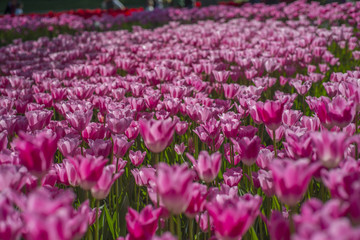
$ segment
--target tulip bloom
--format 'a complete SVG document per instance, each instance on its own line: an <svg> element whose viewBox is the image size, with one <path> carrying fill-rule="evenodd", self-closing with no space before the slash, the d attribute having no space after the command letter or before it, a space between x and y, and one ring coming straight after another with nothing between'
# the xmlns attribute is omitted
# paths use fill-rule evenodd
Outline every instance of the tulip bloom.
<svg viewBox="0 0 360 240"><path fill-rule="evenodd" d="M146 150L145 152L141 152L140 150L135 152L131 150L129 152L129 157L131 161L132 164L136 167L140 166L143 162L146 155Z"/></svg>
<svg viewBox="0 0 360 240"><path fill-rule="evenodd" d="M24 165L31 173L38 177L43 177L50 168L53 161L54 155L57 149L57 142L58 140L56 136L52 136L47 133L43 132L35 136L28 135L24 133L20 133L19 137L16 141L15 145L17 150L19 153L20 163Z"/></svg>
<svg viewBox="0 0 360 240"><path fill-rule="evenodd" d="M128 142L126 136L122 135L113 135L113 151L115 156L119 157L123 157L134 142L134 140Z"/></svg>
<svg viewBox="0 0 360 240"><path fill-rule="evenodd" d="M265 125L267 127L271 130L276 130L282 123L282 116L284 109L284 103L278 100L276 101L271 101L269 100L264 103L262 102L257 102L255 106L256 106L256 110L259 115L259 117L261 120Z"/></svg>
<svg viewBox="0 0 360 240"><path fill-rule="evenodd" d="M68 113L66 114L66 118L69 123L73 128L79 132L82 132L90 122L93 115L93 110L91 109L87 111L83 111L79 110L72 113Z"/></svg>
<svg viewBox="0 0 360 240"><path fill-rule="evenodd" d="M315 148L316 153L318 158L325 167L329 168L333 168L337 166L342 161L344 157L344 153L348 145L348 141L346 141L347 135L341 132L337 133L333 132L323 131L321 132L315 132L311 134L311 138Z"/></svg>
<svg viewBox="0 0 360 240"><path fill-rule="evenodd" d="M167 209L175 215L182 213L186 210L191 200L193 175L186 165L176 165L170 166L164 163L160 163L157 170L156 189L160 197L160 200L164 205Z"/></svg>
<svg viewBox="0 0 360 240"><path fill-rule="evenodd" d="M199 176L199 178L207 183L210 183L215 180L220 170L221 166L221 153L217 152L211 155L206 151L201 151L199 155L197 161L192 155L188 154L187 155L187 156L193 164L195 169Z"/></svg>
<svg viewBox="0 0 360 240"><path fill-rule="evenodd" d="M214 222L215 232L218 239L223 240L236 240L240 239L247 231L251 226L259 214L260 212L260 206L262 201L261 197L257 196L253 196L247 193L245 196L239 197L230 198L225 195L220 196L215 200L208 203L206 207L210 215Z"/></svg>
<svg viewBox="0 0 360 240"><path fill-rule="evenodd" d="M125 218L127 227L129 234L129 240L151 240L155 233L158 227L158 220L160 216L161 212L160 208L156 209L152 209L151 205L147 205L139 214L135 209L129 208Z"/></svg>
<svg viewBox="0 0 360 240"><path fill-rule="evenodd" d="M317 164L310 164L308 159L300 159L295 161L288 159L278 159L273 161L270 167L272 171L274 186L276 194L282 202L290 206L294 206L300 201L307 189L309 183L315 171L318 169L319 165Z"/></svg>
<svg viewBox="0 0 360 240"><path fill-rule="evenodd" d="M106 164L108 160L103 158L104 157L99 157L97 158L89 155L85 156L78 155L74 158L69 158L69 160L73 165L74 166L78 176L79 185L85 190L89 190L94 186L96 185L103 172L103 169Z"/></svg>
<svg viewBox="0 0 360 240"><path fill-rule="evenodd" d="M170 144L173 139L173 136L175 129L176 122L170 119L160 120L155 120L151 119L151 120L140 119L139 121L140 133L142 137L147 148L151 151L155 153L159 153L165 150L166 147Z"/></svg>
<svg viewBox="0 0 360 240"><path fill-rule="evenodd" d="M106 198L110 191L111 187L116 180L123 174L124 170L119 171L121 172L115 173L115 169L116 170L114 165L109 165L104 168L101 176L94 187L91 188L91 192L93 197L100 200Z"/></svg>
<svg viewBox="0 0 360 240"><path fill-rule="evenodd" d="M195 217L197 213L202 212L204 211L206 202L207 192L207 186L202 184L197 183L193 183L192 185L191 200L185 212L185 213L189 218L193 218Z"/></svg>
<svg viewBox="0 0 360 240"><path fill-rule="evenodd" d="M261 141L259 137L258 136L254 136L254 137L250 139L251 138L246 137L239 139L234 139L232 138L231 140L234 145L234 149L241 157L241 161L248 166L250 166L256 162L257 157L260 150Z"/></svg>

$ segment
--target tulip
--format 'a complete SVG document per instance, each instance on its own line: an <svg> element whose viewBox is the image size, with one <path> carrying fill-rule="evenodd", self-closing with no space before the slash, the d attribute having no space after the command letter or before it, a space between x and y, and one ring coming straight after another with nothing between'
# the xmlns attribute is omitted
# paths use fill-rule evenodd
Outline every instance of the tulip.
<svg viewBox="0 0 360 240"><path fill-rule="evenodd" d="M73 138L66 137L59 139L58 144L57 143L59 151L66 157L69 156L73 156L78 153L77 151L79 146L81 142L78 138Z"/></svg>
<svg viewBox="0 0 360 240"><path fill-rule="evenodd" d="M43 132L35 136L28 135L24 133L20 133L19 137L15 143L16 148L19 153L20 162L33 174L39 178L46 174L46 173L50 168L53 161L54 155L57 149L57 142L58 140L56 136L52 136L47 133Z"/></svg>
<svg viewBox="0 0 360 240"><path fill-rule="evenodd" d="M262 189L266 196L270 197L274 195L275 191L274 190L274 185L273 181L272 172L270 171L267 172L267 171L260 169L257 173L257 178Z"/></svg>
<svg viewBox="0 0 360 240"><path fill-rule="evenodd" d="M52 111L46 110L33 110L35 111L30 111L25 113L25 115L28 121L29 126L32 131L36 130L40 130L44 128L44 127L48 125L52 117L53 113Z"/></svg>
<svg viewBox="0 0 360 240"><path fill-rule="evenodd" d="M290 206L294 206L300 201L307 189L309 183L314 173L318 169L319 165L317 164L310 164L308 159L300 159L295 161L288 159L278 159L274 160L270 166L270 171L271 169L273 177L275 192L276 194L282 202Z"/></svg>
<svg viewBox="0 0 360 240"><path fill-rule="evenodd" d="M232 138L231 140L234 145L234 149L241 157L241 161L248 166L250 166L256 162L257 157L260 150L261 141L259 137L255 136L251 139L247 137L246 137L239 139L234 139Z"/></svg>
<svg viewBox="0 0 360 240"><path fill-rule="evenodd" d="M113 184L124 172L124 169L119 172L115 173L115 169L116 170L114 165L109 165L105 167L104 167L103 171L95 186L94 185L91 189L92 196L96 199L101 200L101 199L105 199L109 193L111 188Z"/></svg>
<svg viewBox="0 0 360 240"><path fill-rule="evenodd" d="M238 185L242 178L243 174L243 172L241 168L231 168L233 169L228 169L224 174L223 172L224 183L230 187L233 187Z"/></svg>
<svg viewBox="0 0 360 240"><path fill-rule="evenodd" d="M143 162L146 155L146 150L145 152L141 152L140 150L135 152L131 150L129 152L129 157L131 161L132 164L136 167L140 166Z"/></svg>
<svg viewBox="0 0 360 240"><path fill-rule="evenodd" d="M141 119L139 121L140 133L143 139L146 146L151 152L158 153L162 152L170 144L173 139L173 135L175 130L175 126L176 122L172 121L171 119L159 120L147 120Z"/></svg>
<svg viewBox="0 0 360 240"><path fill-rule="evenodd" d="M273 211L271 215L269 227L269 233L271 237L271 239L284 240L290 240L290 232L289 223L288 219L285 219L285 218L282 213L281 213L277 211Z"/></svg>
<svg viewBox="0 0 360 240"><path fill-rule="evenodd" d="M183 142L179 145L177 144L175 144L174 148L175 152L179 155L182 155L184 152L186 148L186 147Z"/></svg>
<svg viewBox="0 0 360 240"><path fill-rule="evenodd" d="M113 138L113 151L115 156L119 158L119 157L123 157L134 142L133 140L129 142L127 140L126 136L122 135L114 135Z"/></svg>
<svg viewBox="0 0 360 240"><path fill-rule="evenodd" d="M78 155L73 158L74 157L69 157L69 160L74 167L77 173L78 177L79 185L85 190L89 190L96 185L103 172L103 169L106 164L108 160L103 158L104 157L95 157L88 155L86 156Z"/></svg>
<svg viewBox="0 0 360 240"><path fill-rule="evenodd" d="M72 113L68 113L66 114L66 118L69 123L73 128L79 132L79 133L83 131L90 122L93 115L93 110L91 109L85 112L80 110L79 110Z"/></svg>
<svg viewBox="0 0 360 240"><path fill-rule="evenodd" d="M275 130L281 125L282 121L282 116L284 108L284 104L282 102L278 101L266 101L265 103L259 102L256 103L256 108L258 112L259 116L261 120L269 129L274 131Z"/></svg>
<svg viewBox="0 0 360 240"><path fill-rule="evenodd" d="M98 139L102 139L104 138L106 133L106 129L103 124L99 123L92 122L88 124L82 132L81 134L83 139L86 141L90 140L88 139L94 140Z"/></svg>
<svg viewBox="0 0 360 240"><path fill-rule="evenodd" d="M220 170L221 166L221 154L217 152L211 155L206 151L201 151L199 154L197 161L192 155L188 154L187 155L187 156L193 164L194 168L198 174L200 179L206 182L206 183L210 183L215 180Z"/></svg>
<svg viewBox="0 0 360 240"><path fill-rule="evenodd" d="M180 135L180 136L185 134L188 128L189 124L189 123L185 121L183 122L179 121L181 122L178 122L175 126L175 130L178 135Z"/></svg>
<svg viewBox="0 0 360 240"><path fill-rule="evenodd" d="M215 200L208 203L206 207L210 215L214 222L214 226L216 235L220 240L236 240L240 239L244 235L254 222L257 217L260 213L260 206L262 201L261 197L257 196L253 196L249 194L245 194L245 195L241 197L229 198L225 196L220 196Z"/></svg>
<svg viewBox="0 0 360 240"><path fill-rule="evenodd" d="M125 218L127 227L129 234L129 240L151 240L155 233L158 227L158 220L160 216L161 212L161 208L154 209L148 204L139 214L135 209L129 208Z"/></svg>
<svg viewBox="0 0 360 240"><path fill-rule="evenodd" d="M355 116L356 105L352 102L354 101L347 101L344 97L340 96L336 96L327 106L328 110L328 115L331 120L333 124L341 128L345 127L352 122Z"/></svg>
<svg viewBox="0 0 360 240"><path fill-rule="evenodd" d="M170 166L164 163L160 163L157 170L156 187L158 193L161 201L168 210L175 215L177 215L185 211L189 205L191 200L192 186L193 175L186 165L176 165Z"/></svg>
<svg viewBox="0 0 360 240"><path fill-rule="evenodd" d="M333 168L337 166L342 161L344 157L344 153L348 145L347 135L341 132L339 133L330 132L326 131L321 131L323 132L312 133L311 138L314 145L317 156L320 161L325 167L329 168Z"/></svg>
<svg viewBox="0 0 360 240"><path fill-rule="evenodd" d="M110 131L115 134L123 134L125 131L130 125L131 124L133 119L130 117L121 116L116 116L113 114L108 114L106 117L107 126Z"/></svg>
<svg viewBox="0 0 360 240"><path fill-rule="evenodd" d="M65 191L55 194L44 188L42 188L31 193L28 198L24 207L23 215L25 228L24 233L26 239L63 240L70 240L76 238L80 238L86 233L88 222L88 214L81 212L76 212L72 207L72 203L74 199L74 194L70 191Z"/></svg>
<svg viewBox="0 0 360 240"><path fill-rule="evenodd" d="M206 199L207 195L207 186L202 184L197 183L193 183L192 186L191 199L189 204L185 212L186 216L190 218L194 218L195 217L197 213L202 212L205 210Z"/></svg>
<svg viewBox="0 0 360 240"><path fill-rule="evenodd" d="M107 140L99 139L93 140L89 139L89 145L90 149L87 150L87 154L88 153L97 157L101 156L105 158L109 156L111 149L112 145L111 140Z"/></svg>

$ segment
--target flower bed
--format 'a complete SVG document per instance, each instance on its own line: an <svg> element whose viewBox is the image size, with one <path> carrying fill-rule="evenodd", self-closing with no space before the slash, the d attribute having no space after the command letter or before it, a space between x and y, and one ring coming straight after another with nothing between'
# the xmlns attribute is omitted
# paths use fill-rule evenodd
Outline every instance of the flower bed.
<svg viewBox="0 0 360 240"><path fill-rule="evenodd" d="M33 41L17 41L0 49L0 185L0 239L11 239L188 239L359 239L359 206L360 183L358 117L360 102L359 41L356 28L360 4L322 5L297 2L290 5L246 5L242 8L219 6L190 10L166 10L159 12L136 12L128 18L149 22L161 20L162 26L151 30L133 26L132 31L78 31L73 35L61 34L52 38L43 37ZM117 18L101 16L102 22L106 24ZM82 19L81 25L92 24L93 18Z"/></svg>

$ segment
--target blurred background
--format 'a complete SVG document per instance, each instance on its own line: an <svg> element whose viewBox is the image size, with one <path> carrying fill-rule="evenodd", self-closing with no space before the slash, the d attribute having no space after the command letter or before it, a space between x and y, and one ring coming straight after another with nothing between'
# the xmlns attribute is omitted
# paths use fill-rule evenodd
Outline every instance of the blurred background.
<svg viewBox="0 0 360 240"><path fill-rule="evenodd" d="M50 11L59 11L75 9L94 9L101 8L104 1L102 0L17 0L18 3L22 4L23 13L44 13ZM120 0L121 3L128 8L136 8L140 7L147 8L149 0ZM3 14L7 5L12 0L0 0L0 10ZM217 4L217 0L202 0L201 2L203 6L214 4ZM178 6L185 3L183 2L187 0L173 0L173 6ZM163 0L164 4L168 0Z"/></svg>
<svg viewBox="0 0 360 240"><path fill-rule="evenodd" d="M45 13L51 11L57 12L58 11L74 10L79 9L110 9L137 8L141 7L147 10L152 10L157 7L169 7L167 6L176 7L193 7L198 4L205 6L217 4L220 2L233 2L238 4L248 1L252 3L263 2L268 4L272 4L282 2L291 2L294 0L0 0L0 14L3 13L15 14L15 15L31 13ZM315 0L323 3L353 1L351 0Z"/></svg>

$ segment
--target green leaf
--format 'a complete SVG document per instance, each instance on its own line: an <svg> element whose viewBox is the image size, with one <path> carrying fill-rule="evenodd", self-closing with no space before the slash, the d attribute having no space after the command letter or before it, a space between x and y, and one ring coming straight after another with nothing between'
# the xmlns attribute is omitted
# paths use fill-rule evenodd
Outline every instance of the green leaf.
<svg viewBox="0 0 360 240"><path fill-rule="evenodd" d="M258 238L255 231L253 227L251 227L249 231L250 235L251 235L251 239L254 240L258 240Z"/></svg>
<svg viewBox="0 0 360 240"><path fill-rule="evenodd" d="M113 219L112 219L110 214L108 210L106 205L104 206L105 214L109 228L113 237L113 239L116 239L114 228Z"/></svg>

